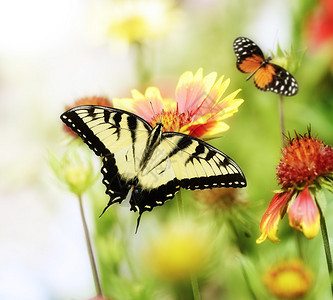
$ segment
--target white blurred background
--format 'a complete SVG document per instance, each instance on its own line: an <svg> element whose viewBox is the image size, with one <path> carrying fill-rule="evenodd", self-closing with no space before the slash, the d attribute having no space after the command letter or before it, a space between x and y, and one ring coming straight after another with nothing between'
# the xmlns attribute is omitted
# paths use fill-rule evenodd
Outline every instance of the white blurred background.
<svg viewBox="0 0 333 300"><path fill-rule="evenodd" d="M0 128L1 138L0 167L1 171L0 192L0 299L86 299L94 296L94 290L77 201L74 196L61 189L46 162L48 149L57 152L61 147L61 123L59 116L64 110L64 106L70 104L77 98L95 95L119 96L125 88L135 88L131 59L128 49L113 49L108 43L99 43L95 38L89 21L91 17L90 10L93 1L75 0L44 1L40 0L13 0L0 2ZM272 48L277 39L277 35L288 37L283 26L273 25L278 23L276 11L282 9L280 16L284 15L283 6L273 1L267 1L262 7L265 18L270 18L269 26L260 26L267 21L259 18L249 30L255 30L265 43Z"/></svg>

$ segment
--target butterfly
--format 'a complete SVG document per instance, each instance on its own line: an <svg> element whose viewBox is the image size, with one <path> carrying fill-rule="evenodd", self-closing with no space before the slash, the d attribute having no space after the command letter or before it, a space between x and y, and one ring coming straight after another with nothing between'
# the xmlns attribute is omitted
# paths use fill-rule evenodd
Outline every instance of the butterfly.
<svg viewBox="0 0 333 300"><path fill-rule="evenodd" d="M254 76L254 83L257 88L264 91L271 91L278 94L286 96L294 96L298 91L298 85L296 80L288 71L277 65L269 62L273 59L269 55L266 59L263 53L259 47L254 42L247 38L243 37L237 37L233 44L234 51L237 58L236 66L242 73L251 73L247 80Z"/></svg>
<svg viewBox="0 0 333 300"><path fill-rule="evenodd" d="M166 200L171 199L182 188L191 190L224 187L240 188L246 186L246 179L239 166L230 158L222 152L203 141L185 134L174 132L163 132L163 123L157 123L154 128L142 118L132 113L119 109L101 106L89 105L75 107L63 113L60 118L69 127L82 138L82 139L96 155L102 157L102 163L101 172L103 176L103 181L110 199L102 214L112 205L127 200L131 206L130 210L139 213L136 230L138 229L139 224L142 213L146 211L151 211L154 207L163 205Z"/></svg>

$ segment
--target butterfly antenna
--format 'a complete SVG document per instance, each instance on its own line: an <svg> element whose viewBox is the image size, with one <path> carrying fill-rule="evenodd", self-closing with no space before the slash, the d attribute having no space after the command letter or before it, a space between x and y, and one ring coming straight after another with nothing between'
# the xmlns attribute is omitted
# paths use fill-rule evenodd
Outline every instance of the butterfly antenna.
<svg viewBox="0 0 333 300"><path fill-rule="evenodd" d="M149 102L154 116L155 118L157 116L154 109L152 102L151 100L150 102Z"/></svg>

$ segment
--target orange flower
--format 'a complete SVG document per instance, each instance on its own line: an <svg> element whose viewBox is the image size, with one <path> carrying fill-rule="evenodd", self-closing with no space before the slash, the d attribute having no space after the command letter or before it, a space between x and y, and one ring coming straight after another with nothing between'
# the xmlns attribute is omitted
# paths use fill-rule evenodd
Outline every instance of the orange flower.
<svg viewBox="0 0 333 300"><path fill-rule="evenodd" d="M133 99L114 99L115 106L119 106L126 110L130 109L154 126L158 123L163 123L165 131L172 131L184 133L193 136L198 137L210 135L215 135L230 128L224 121L238 111L238 107L243 103L243 99L235 98L241 89L237 90L223 98L222 97L228 87L230 79L223 81L223 76L216 81L217 73L211 73L203 78L203 70L199 69L194 76L192 72L185 72L180 78L176 90L175 100L171 99L163 99L158 88L152 87L147 88L145 95L136 90L131 91Z"/></svg>
<svg viewBox="0 0 333 300"><path fill-rule="evenodd" d="M211 207L214 210L221 210L225 211L236 207L245 206L249 203L244 199L243 195L239 189L216 188L217 189L203 190L196 190L194 194L195 198Z"/></svg>
<svg viewBox="0 0 333 300"><path fill-rule="evenodd" d="M112 100L111 102L108 98L100 96L94 96L90 97L84 97L79 99L75 101L73 105L67 106L66 105L66 110L67 110L74 107L85 105L97 105L102 106L113 107ZM64 131L69 134L76 138L78 135L69 127L64 124L63 127Z"/></svg>
<svg viewBox="0 0 333 300"><path fill-rule="evenodd" d="M298 260L290 260L288 261L281 261L271 266L265 273L263 277L264 283L271 294L279 298L284 299L293 299L304 296L310 289L312 285L313 279L313 275L310 269L304 265L302 261Z"/></svg>
<svg viewBox="0 0 333 300"><path fill-rule="evenodd" d="M315 201L316 193L321 187L325 187L331 190L333 181L333 148L324 144L323 142L311 136L310 130L303 136L296 134L295 138L289 140L289 144L282 150L282 157L277 168L277 176L280 184L282 184L282 191L275 194L261 221L260 226L261 236L257 239L257 243L263 242L267 237L273 242L280 242L276 235L278 231L278 223L288 211L290 226L303 232L308 239L314 238L318 234L320 225L320 216L317 202Z"/></svg>

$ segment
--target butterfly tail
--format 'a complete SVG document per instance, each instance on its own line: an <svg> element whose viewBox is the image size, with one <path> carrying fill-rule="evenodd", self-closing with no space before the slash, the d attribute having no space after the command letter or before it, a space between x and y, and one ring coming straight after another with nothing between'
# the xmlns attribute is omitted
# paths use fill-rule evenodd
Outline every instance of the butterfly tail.
<svg viewBox="0 0 333 300"><path fill-rule="evenodd" d="M136 227L135 234L137 233L138 229L141 219L141 217L143 212L139 212L139 217L138 215L137 223Z"/></svg>

